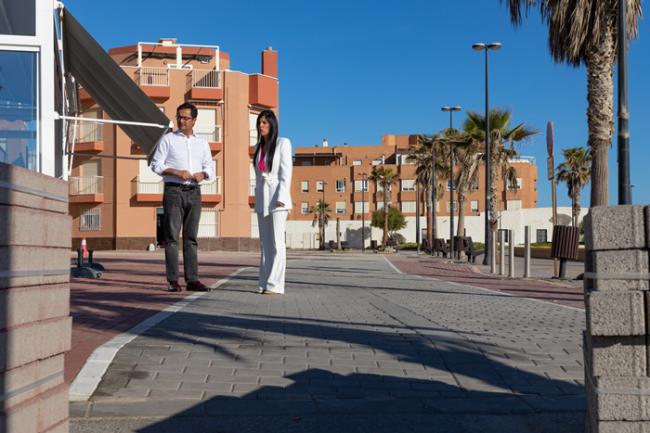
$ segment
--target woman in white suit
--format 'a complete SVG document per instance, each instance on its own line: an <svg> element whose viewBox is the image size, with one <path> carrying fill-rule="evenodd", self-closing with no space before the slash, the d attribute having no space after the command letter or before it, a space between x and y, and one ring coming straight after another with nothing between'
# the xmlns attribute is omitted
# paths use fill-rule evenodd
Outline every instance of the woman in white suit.
<svg viewBox="0 0 650 433"><path fill-rule="evenodd" d="M256 176L255 195L255 210L257 214L260 239L261 243L261 256L258 293L267 294L283 294L285 289L286 250L285 237L286 223L289 211L292 207L291 191L292 159L291 143L289 139L278 137L278 122L273 110L264 110L259 115L257 119L258 140L255 151L254 162Z"/></svg>

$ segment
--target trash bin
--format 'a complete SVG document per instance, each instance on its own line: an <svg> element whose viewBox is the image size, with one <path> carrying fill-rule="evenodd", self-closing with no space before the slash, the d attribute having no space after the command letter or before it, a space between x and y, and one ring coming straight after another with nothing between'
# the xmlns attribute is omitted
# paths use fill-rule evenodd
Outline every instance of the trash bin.
<svg viewBox="0 0 650 433"><path fill-rule="evenodd" d="M579 236L579 228L565 225L554 225L553 230L551 253L551 257L560 259L560 263L559 278L563 279L566 275L566 261L570 259L573 260L578 260Z"/></svg>
<svg viewBox="0 0 650 433"><path fill-rule="evenodd" d="M377 240L371 240L371 248L372 250L376 250L378 245L378 244Z"/></svg>

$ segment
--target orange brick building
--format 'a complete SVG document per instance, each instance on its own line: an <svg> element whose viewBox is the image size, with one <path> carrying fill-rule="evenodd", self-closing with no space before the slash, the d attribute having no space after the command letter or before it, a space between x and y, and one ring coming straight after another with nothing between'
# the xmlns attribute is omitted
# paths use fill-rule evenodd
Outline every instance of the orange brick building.
<svg viewBox="0 0 650 433"><path fill-rule="evenodd" d="M381 191L377 191L373 182L365 180L370 175L374 166L384 165L398 175L398 181L392 185L389 203L399 208L406 217L416 217L415 166L407 161L411 147L416 144L417 135L383 135L381 145L359 146L330 146L303 147L295 149L292 195L295 204L289 219L296 220L312 220L314 216L309 213L309 209L322 199L331 206L332 217L338 217L342 220L361 220L362 210L362 187L366 181L363 197L365 201L366 222L372 212L383 207L383 196ZM512 210L537 207L537 165L529 158L523 158L510 163L518 172L518 184L516 189L512 184L507 189L504 180L499 180L499 210ZM479 166L479 181L477 187L470 192L465 203L465 215L477 215L484 211L484 165ZM450 208L450 197L448 189L438 204L438 216L448 216ZM424 216L424 207L420 210Z"/></svg>
<svg viewBox="0 0 650 433"><path fill-rule="evenodd" d="M186 101L194 102L199 111L194 133L207 139L212 150L215 167L216 181L202 185L203 203L199 232L201 248L258 249L257 240L252 240L252 212L249 188L251 175L251 147L258 140L254 121L262 109L278 110L278 73L277 52L269 48L261 52L261 73L247 73L231 70L230 55L215 46L179 45L175 39L162 39L157 43L143 43L110 49L109 54L170 119L174 120L176 107ZM73 219L73 246L77 247L82 237L87 239L90 249L142 249L160 239L163 185L160 177L151 171L142 150L116 125L81 122L77 127L69 194L71 215ZM81 117L102 118L106 116L87 93L80 89Z"/></svg>

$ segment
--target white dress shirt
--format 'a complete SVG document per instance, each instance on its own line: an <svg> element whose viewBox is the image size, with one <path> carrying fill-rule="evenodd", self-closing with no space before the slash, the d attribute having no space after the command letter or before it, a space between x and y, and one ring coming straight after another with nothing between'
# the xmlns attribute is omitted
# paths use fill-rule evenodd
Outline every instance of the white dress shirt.
<svg viewBox="0 0 650 433"><path fill-rule="evenodd" d="M166 169L171 168L181 170L186 170L192 174L203 172L206 174L206 180L213 180L215 175L213 169L213 162L211 152L207 141L193 134L189 137L179 131L174 131L164 135L153 154L151 162L151 167L153 171L163 177L164 182L169 183L185 184L188 185L194 183L192 180L184 180L176 176L168 174L162 174Z"/></svg>

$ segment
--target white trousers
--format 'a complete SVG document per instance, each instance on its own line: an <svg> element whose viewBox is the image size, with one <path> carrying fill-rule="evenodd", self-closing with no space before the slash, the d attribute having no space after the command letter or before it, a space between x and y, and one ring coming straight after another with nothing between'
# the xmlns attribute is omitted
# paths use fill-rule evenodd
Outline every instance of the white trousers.
<svg viewBox="0 0 650 433"><path fill-rule="evenodd" d="M258 225L261 244L261 256L259 278L259 289L276 293L284 293L285 285L286 253L285 233L288 211L275 211L265 217L260 213L257 214L258 218Z"/></svg>

